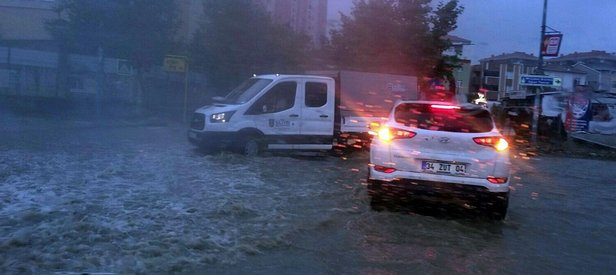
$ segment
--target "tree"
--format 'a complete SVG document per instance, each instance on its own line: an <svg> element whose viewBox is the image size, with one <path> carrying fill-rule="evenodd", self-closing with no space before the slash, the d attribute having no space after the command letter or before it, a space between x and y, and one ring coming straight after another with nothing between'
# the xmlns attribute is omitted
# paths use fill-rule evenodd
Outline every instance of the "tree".
<svg viewBox="0 0 616 275"><path fill-rule="evenodd" d="M212 86L222 89L226 89L253 74L293 72L298 71L306 57L306 53L310 44L307 36L296 33L287 26L279 25L274 23L265 9L251 0L204 0L204 15L202 24L193 39L191 54L196 66L205 71Z"/></svg>
<svg viewBox="0 0 616 275"><path fill-rule="evenodd" d="M55 39L60 42L60 52L94 55L98 54L99 49L104 51L104 55L129 60L135 69L137 76L137 83L141 84L143 71L154 65L162 63L163 58L175 44L175 31L178 25L177 10L174 0L62 0L57 7L57 12L61 15L59 19L53 20L47 23L47 27ZM141 85L137 86L138 106L142 101Z"/></svg>
<svg viewBox="0 0 616 275"><path fill-rule="evenodd" d="M432 78L440 78L453 79L452 71L454 67L458 66L459 60L455 57L443 56L443 52L451 46L451 42L443 38L457 27L457 17L464 10L459 5L458 0L450 0L446 3L440 3L433 9L431 5L432 0L356 0L350 16L342 15L342 24L340 29L332 31L332 59L340 66L354 69L373 70L422 76Z"/></svg>
<svg viewBox="0 0 616 275"><path fill-rule="evenodd" d="M458 0L452 0L446 3L439 3L436 10L429 18L430 23L432 27L431 29L430 36L433 46L431 54L436 62L427 74L428 77L435 78L441 77L445 79L449 82L450 91L455 94L456 86L456 82L453 75L453 70L457 67L459 67L460 59L458 55L443 55L443 51L451 47L451 41L445 38L448 34L457 28L457 17L463 10L463 8L459 6Z"/></svg>
<svg viewBox="0 0 616 275"><path fill-rule="evenodd" d="M145 68L161 62L163 57L174 44L174 37L177 26L177 9L173 0L68 0L63 0L57 7L57 12L62 15L59 19L50 21L47 25L53 36L58 40L64 42L71 52L86 54L95 54L100 46L104 49L106 55L130 60L136 68Z"/></svg>

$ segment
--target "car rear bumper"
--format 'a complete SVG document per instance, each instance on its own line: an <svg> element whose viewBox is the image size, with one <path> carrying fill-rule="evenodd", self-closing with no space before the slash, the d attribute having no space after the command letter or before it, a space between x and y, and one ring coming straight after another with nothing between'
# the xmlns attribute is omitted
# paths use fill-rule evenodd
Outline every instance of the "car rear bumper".
<svg viewBox="0 0 616 275"><path fill-rule="evenodd" d="M374 182L382 182L390 185L394 185L411 189L423 190L432 189L443 191L459 191L471 193L478 192L504 193L509 191L509 186L510 178L507 182L500 184L495 184L491 183L485 178L474 178L427 173L423 173L402 171L396 171L392 173L385 173L377 171L371 166L368 180Z"/></svg>

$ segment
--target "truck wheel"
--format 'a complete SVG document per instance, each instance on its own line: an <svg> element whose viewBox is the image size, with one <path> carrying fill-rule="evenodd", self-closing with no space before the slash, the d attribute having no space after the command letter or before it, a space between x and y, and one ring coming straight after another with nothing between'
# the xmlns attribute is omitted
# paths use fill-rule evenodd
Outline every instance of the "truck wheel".
<svg viewBox="0 0 616 275"><path fill-rule="evenodd" d="M250 136L245 138L240 142L239 147L240 153L246 156L253 157L257 156L261 153L262 149L262 145L260 140L256 137L250 137Z"/></svg>

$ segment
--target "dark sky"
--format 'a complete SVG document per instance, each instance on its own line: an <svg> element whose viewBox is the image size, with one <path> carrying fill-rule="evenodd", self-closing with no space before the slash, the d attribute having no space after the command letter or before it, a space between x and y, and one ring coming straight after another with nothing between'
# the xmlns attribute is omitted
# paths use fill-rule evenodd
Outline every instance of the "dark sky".
<svg viewBox="0 0 616 275"><path fill-rule="evenodd" d="M480 59L494 55L519 51L535 54L539 52L539 41L541 21L543 6L543 0L460 0L461 5L465 7L464 13L459 17L458 28L454 34L472 41L473 45L465 47L465 56L475 63ZM602 50L609 52L616 52L616 0L548 0L547 26L564 33L561 49L562 54L585 51ZM329 0L329 19L336 19L339 11L348 14L352 6L352 0Z"/></svg>

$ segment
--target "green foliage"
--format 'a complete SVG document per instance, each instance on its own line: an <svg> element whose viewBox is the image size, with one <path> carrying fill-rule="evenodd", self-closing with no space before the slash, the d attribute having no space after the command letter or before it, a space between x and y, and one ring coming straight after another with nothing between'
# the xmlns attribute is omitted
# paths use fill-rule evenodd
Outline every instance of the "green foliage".
<svg viewBox="0 0 616 275"><path fill-rule="evenodd" d="M273 22L265 9L251 0L204 0L204 15L202 24L192 43L191 55L196 67L206 72L213 86L220 88L227 88L254 74L271 73L285 73L298 71L305 60L310 43L307 36L296 33L287 26L278 25Z"/></svg>
<svg viewBox="0 0 616 275"><path fill-rule="evenodd" d="M340 29L332 31L332 58L338 66L364 70L375 70L431 77L440 77L447 78L452 75L452 69L458 65L459 60L455 57L444 57L442 53L451 46L450 42L442 38L457 28L457 17L464 10L459 5L458 0L450 0L445 3L440 3L434 9L431 5L432 0L356 0L351 15L342 17L342 25Z"/></svg>
<svg viewBox="0 0 616 275"><path fill-rule="evenodd" d="M174 34L177 27L177 9L174 0L62 0L57 7L57 12L62 15L59 19L48 22L47 26L52 34L68 51L85 54L96 54L98 48L102 47L106 55L131 60L135 67L144 68L161 62L163 57L174 44Z"/></svg>

